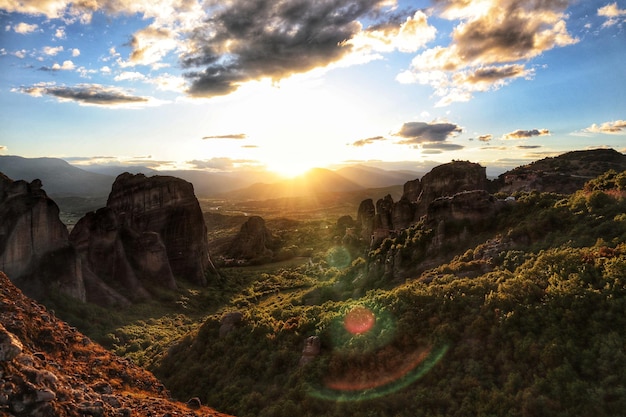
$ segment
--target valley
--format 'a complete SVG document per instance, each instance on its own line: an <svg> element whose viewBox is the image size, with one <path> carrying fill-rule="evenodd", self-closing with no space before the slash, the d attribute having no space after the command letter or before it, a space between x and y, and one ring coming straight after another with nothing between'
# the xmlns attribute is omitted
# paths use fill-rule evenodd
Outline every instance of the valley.
<svg viewBox="0 0 626 417"><path fill-rule="evenodd" d="M59 317L113 353L153 373L177 401L195 398L223 413L239 416L323 416L552 415L618 415L626 405L626 379L618 370L626 367L626 213L626 156L615 152L598 154L588 151L543 161L507 173L492 182L481 176L479 166L457 161L400 186L311 193L271 199L198 197L209 250L218 274L206 274L206 284L176 274L176 288L145 284L150 296L121 306L80 302L65 293L49 290L39 300ZM86 201L67 199L61 213L80 212Z"/></svg>

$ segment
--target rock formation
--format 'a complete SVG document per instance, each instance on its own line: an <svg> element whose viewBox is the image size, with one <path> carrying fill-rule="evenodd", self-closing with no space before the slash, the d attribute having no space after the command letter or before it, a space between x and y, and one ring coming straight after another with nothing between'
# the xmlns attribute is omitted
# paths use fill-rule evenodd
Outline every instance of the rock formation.
<svg viewBox="0 0 626 417"><path fill-rule="evenodd" d="M239 232L232 241L227 251L227 255L233 258L249 261L259 259L266 259L271 258L278 247L279 241L266 227L264 219L258 216L251 216L241 227Z"/></svg>
<svg viewBox="0 0 626 417"><path fill-rule="evenodd" d="M51 290L56 290L82 301L89 301L104 305L126 305L132 301L151 297L148 289L156 286L169 289L176 289L176 278L184 279L199 285L207 285L207 274L217 274L209 257L206 227L198 201L195 196L191 184L178 178L157 176L148 178L143 175L122 174L115 181L106 207L87 214L79 220L70 234L59 218L59 209L41 188L41 181L13 181L0 173L0 269L8 274L14 282L34 298L41 298Z"/></svg>
<svg viewBox="0 0 626 417"><path fill-rule="evenodd" d="M201 404L192 410L187 404L172 401L164 387L151 373L125 360L114 355L56 317L40 305L25 296L4 274L0 272L0 414L17 417L69 417L102 416L120 417L127 416L202 416L229 417Z"/></svg>
<svg viewBox="0 0 626 417"><path fill-rule="evenodd" d="M35 180L30 183L23 181L14 181L0 173L0 270L6 273L31 296L40 297L50 289L54 289L85 302L86 296L80 263L73 248L68 241L68 230L59 218L59 207L45 194L40 180Z"/></svg>
<svg viewBox="0 0 626 417"><path fill-rule="evenodd" d="M206 273L216 273L209 255L207 232L199 202L195 196L192 184L179 178L164 176L147 177L142 174L133 175L125 173L116 178L107 202L107 207L113 211L122 225L137 233L154 232L160 236L165 247L173 275L200 285L206 285Z"/></svg>
<svg viewBox="0 0 626 417"><path fill-rule="evenodd" d="M465 161L455 161L434 168L421 179L416 179L405 183L402 198L395 203L390 195L378 200L374 206L372 199L364 200L360 205L357 215L357 223L360 227L362 239L370 241L370 246L375 247L395 231L402 230L419 221L422 216L426 215L430 204L437 198L451 196L464 191L487 190L490 183L486 176L486 169L478 164Z"/></svg>
<svg viewBox="0 0 626 417"><path fill-rule="evenodd" d="M313 361L320 354L321 346L321 342L319 336L309 336L305 341L304 347L302 353L299 363L299 366L303 366Z"/></svg>

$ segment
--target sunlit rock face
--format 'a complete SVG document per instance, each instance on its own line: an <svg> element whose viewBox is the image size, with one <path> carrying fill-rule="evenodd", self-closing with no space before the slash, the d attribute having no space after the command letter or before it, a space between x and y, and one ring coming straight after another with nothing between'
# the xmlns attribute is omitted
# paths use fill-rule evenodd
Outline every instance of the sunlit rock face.
<svg viewBox="0 0 626 417"><path fill-rule="evenodd" d="M121 225L137 233L153 232L158 234L165 248L168 261L174 276L201 285L206 285L206 273L217 274L210 259L206 227L198 200L195 196L192 184L179 178L164 176L147 177L142 174L133 175L126 173L118 176L113 185L106 206L113 211ZM144 242L148 243L149 237L144 236ZM151 262L144 257L140 262ZM154 255L151 260L157 260L158 255ZM152 239L154 246L159 244Z"/></svg>
<svg viewBox="0 0 626 417"><path fill-rule="evenodd" d="M40 180L35 180L30 183L23 181L14 181L0 173L0 269L29 294L35 297L39 297L52 287L57 290L80 300L85 300L86 296L80 263L68 240L68 230L59 217L59 207L45 194Z"/></svg>

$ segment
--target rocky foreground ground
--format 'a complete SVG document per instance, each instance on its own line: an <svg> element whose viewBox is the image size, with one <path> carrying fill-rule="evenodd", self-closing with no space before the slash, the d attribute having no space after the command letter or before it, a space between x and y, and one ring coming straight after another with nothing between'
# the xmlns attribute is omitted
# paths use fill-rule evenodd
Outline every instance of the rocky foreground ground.
<svg viewBox="0 0 626 417"><path fill-rule="evenodd" d="M192 399L187 403L173 401L165 388L151 373L111 353L56 317L44 307L27 297L15 287L4 273L0 272L0 415L11 417L91 416L96 417L176 417L230 417L201 405L197 399Z"/></svg>

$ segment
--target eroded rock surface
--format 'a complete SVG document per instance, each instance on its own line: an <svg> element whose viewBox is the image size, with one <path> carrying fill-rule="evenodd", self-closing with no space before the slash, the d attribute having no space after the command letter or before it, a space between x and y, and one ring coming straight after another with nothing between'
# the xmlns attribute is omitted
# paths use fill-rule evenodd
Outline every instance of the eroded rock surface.
<svg viewBox="0 0 626 417"><path fill-rule="evenodd" d="M230 417L200 404L192 410L189 405L172 400L164 387L151 373L111 353L53 315L42 306L25 296L4 274L0 272L0 356L0 415L19 417L65 417L108 416L112 417L175 416L197 417L202 416Z"/></svg>

